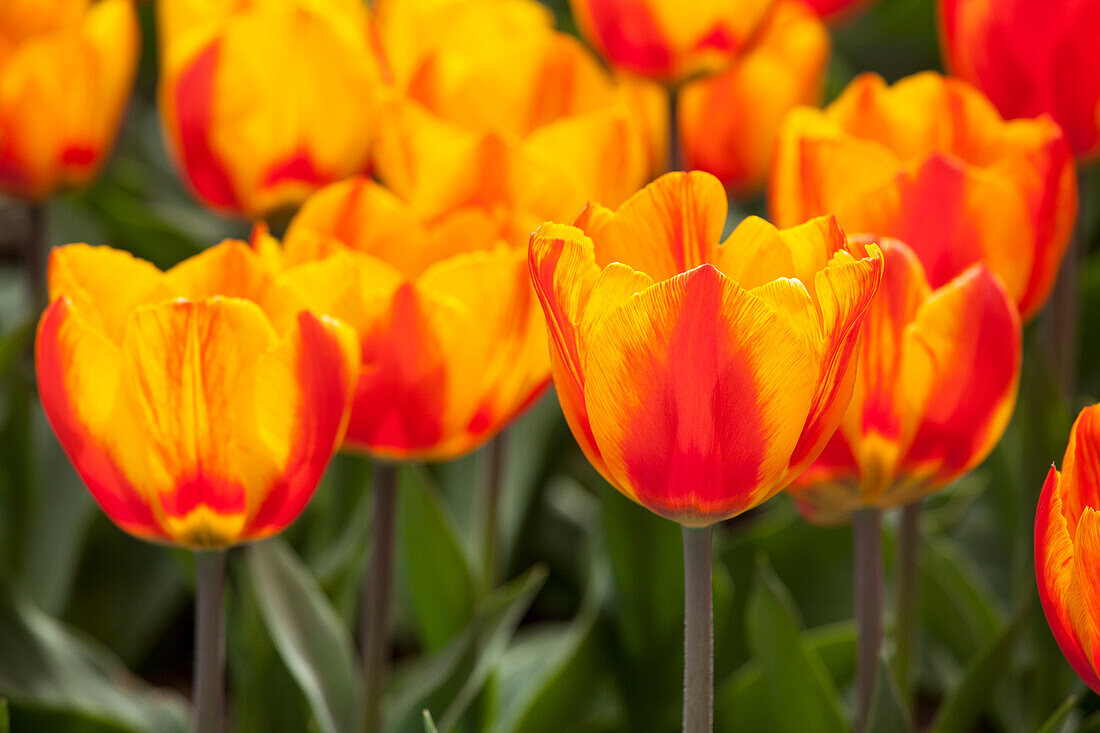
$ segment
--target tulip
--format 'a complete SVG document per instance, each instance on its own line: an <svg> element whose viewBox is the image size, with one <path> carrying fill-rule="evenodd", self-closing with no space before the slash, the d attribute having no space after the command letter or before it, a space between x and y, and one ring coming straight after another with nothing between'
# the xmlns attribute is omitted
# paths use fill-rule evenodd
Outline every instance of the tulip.
<svg viewBox="0 0 1100 733"><path fill-rule="evenodd" d="M933 290L915 253L898 240L883 239L880 244L886 265L882 283L864 322L853 396L838 429L816 462L789 489L809 518L826 522L841 521L860 508L885 509L905 505L946 486L979 464L998 442L1008 423L1016 401L1021 359L1021 328L1018 313L1002 285L983 264L975 264L942 286Z"/></svg>
<svg viewBox="0 0 1100 733"><path fill-rule="evenodd" d="M982 262L1000 279L1025 319L1034 315L1048 296L1073 229L1077 200L1073 157L1062 133L1050 118L1005 122L979 91L962 81L928 72L909 77L889 87L876 75L862 74L825 111L799 107L788 116L780 133L769 193L770 208L780 226L790 226L822 213L834 213L845 230L895 237L905 242L922 262L930 287L939 288L974 263Z"/></svg>
<svg viewBox="0 0 1100 733"><path fill-rule="evenodd" d="M196 550L196 618L194 682L197 730L221 730L224 712L224 603L225 547L274 535L295 519L310 499L345 430L357 363L353 333L346 326L303 310L288 291L278 287L255 255L242 243L226 242L163 273L148 263L111 248L72 245L52 251L49 266L50 305L40 320L36 345L38 387L45 413L59 441L101 508L120 528L145 540L176 544Z"/></svg>
<svg viewBox="0 0 1100 733"><path fill-rule="evenodd" d="M710 3L685 3L674 0L570 0L574 16L585 37L612 66L674 84L699 74L712 73L722 68L752 44L759 27L772 9L775 0L732 0Z"/></svg>
<svg viewBox="0 0 1100 733"><path fill-rule="evenodd" d="M572 218L589 197L622 201L650 176L654 144L646 134L660 126L653 123L651 93L639 94L636 87L616 83L575 38L553 30L552 14L533 0L503 2L476 0L383 2L377 8L379 34L397 95L380 117L374 161L378 178L427 219L437 218L456 209L473 207L506 211L513 222L506 238L514 244L525 241L531 230L546 218Z"/></svg>
<svg viewBox="0 0 1100 733"><path fill-rule="evenodd" d="M555 385L568 423L590 462L626 497L684 526L686 615L684 731L710 729L710 525L757 506L795 478L814 459L838 424L852 390L860 322L881 278L882 261L875 247L851 247L833 217L823 217L783 232L756 217L745 220L724 243L718 243L727 217L727 201L719 179L703 172L666 174L614 210L590 203L571 226L547 222L532 235L529 252L531 275L547 320Z"/></svg>
<svg viewBox="0 0 1100 733"><path fill-rule="evenodd" d="M74 0L21 0L0 6L0 194L41 202L61 187L77 187L88 183L98 171L116 135L131 89L138 58L140 39L137 17L131 0Z"/></svg>
<svg viewBox="0 0 1100 733"><path fill-rule="evenodd" d="M269 237L259 236L255 242L279 271L278 281L318 312L334 315L354 327L359 337L361 364L345 445L391 460L445 460L470 452L488 440L536 398L550 381L542 316L528 280L524 252L507 246L501 239L502 221L476 208L456 211L437 221L425 221L395 195L367 178L353 178L327 187L309 199L289 225L282 250Z"/></svg>
<svg viewBox="0 0 1100 733"><path fill-rule="evenodd" d="M162 66L159 94L162 119L172 153L195 194L208 206L219 212L257 217L300 203L307 195L331 182L367 169L376 107L379 103L380 76L365 5L357 2L289 0L263 3L210 3L197 0L166 0L160 3Z"/></svg>
<svg viewBox="0 0 1100 733"><path fill-rule="evenodd" d="M1097 448L1100 443L1100 406L1092 405L1082 410L1073 426L1065 454L1061 473L1052 465L1039 499L1035 523L1035 563L1039 594L1046 617L1055 638L1072 668L1093 691L1100 694L1100 678L1095 641L1097 624L1100 619L1100 597L1095 581L1100 563L1100 505L1096 477L1100 472Z"/></svg>
<svg viewBox="0 0 1100 733"><path fill-rule="evenodd" d="M753 193L762 188L767 176L780 125L785 114L797 105L818 105L823 93L829 42L826 26L799 0L783 0L777 3L758 30L755 42L724 71L686 84L680 92L679 109L681 139L687 168L712 172L730 189L738 193Z"/></svg>
<svg viewBox="0 0 1100 733"><path fill-rule="evenodd" d="M1062 127L1075 153L1080 156L1093 157L1100 149L1100 49L1095 40L1096 30L1100 25L1100 4L1092 0L1070 0L1061 2L1054 8L1042 0L939 0L939 15L945 60L952 72L981 89L1006 118L1029 117L1047 113Z"/></svg>

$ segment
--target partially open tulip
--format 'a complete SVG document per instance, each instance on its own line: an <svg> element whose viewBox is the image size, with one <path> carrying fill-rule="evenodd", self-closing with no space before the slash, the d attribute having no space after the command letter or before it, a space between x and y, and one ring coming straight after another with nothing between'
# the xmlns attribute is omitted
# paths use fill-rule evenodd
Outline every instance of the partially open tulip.
<svg viewBox="0 0 1100 733"><path fill-rule="evenodd" d="M493 436L541 393L550 380L543 319L527 276L525 253L501 240L502 220L476 208L460 210L428 222L393 194L368 178L354 178L328 187L310 198L290 224L282 251L271 238L261 235L254 241L280 274L278 280L318 312L332 314L352 326L358 333L361 365L345 444L386 458L446 459L471 451Z"/></svg>
<svg viewBox="0 0 1100 733"><path fill-rule="evenodd" d="M694 75L717 71L754 43L756 34L776 0L721 0L717 2L683 2L679 0L571 0L574 17L585 36L612 66L672 83L680 82Z"/></svg>
<svg viewBox="0 0 1100 733"><path fill-rule="evenodd" d="M511 242L523 244L532 229L547 218L572 218L589 197L621 202L650 176L653 159L651 96L637 93L637 88L617 84L576 38L555 31L550 10L533 0L381 0L377 8L379 34L397 93L379 122L379 136L374 158L377 175L386 185L429 219L458 208L506 209L516 221Z"/></svg>
<svg viewBox="0 0 1100 733"><path fill-rule="evenodd" d="M140 34L132 0L10 0L0 4L0 194L33 200L43 200L59 188L85 185L97 172L116 136L131 89L139 52Z"/></svg>
<svg viewBox="0 0 1100 733"><path fill-rule="evenodd" d="M49 268L50 305L40 320L36 348L38 387L45 412L60 442L100 506L120 528L142 538L213 550L275 534L296 518L311 497L345 430L358 360L352 331L334 321L308 313L287 290L277 287L261 261L243 242L225 242L165 272L120 250L76 244L52 251Z"/></svg>
<svg viewBox="0 0 1100 733"><path fill-rule="evenodd" d="M932 289L917 256L900 241L885 239L881 242L885 267L882 282L864 321L854 393L840 426L816 462L788 489L809 519L824 522L844 521L855 509L903 506L945 486L980 463L998 442L1009 421L1016 401L1021 359L1021 328L1017 310L996 278L981 264L974 265L941 287Z"/></svg>
<svg viewBox="0 0 1100 733"><path fill-rule="evenodd" d="M815 458L836 427L851 396L860 323L881 279L882 261L876 247L851 246L831 216L783 231L756 217L745 220L724 243L719 243L728 210L722 183L708 173L671 173L659 178L614 211L590 203L571 226L547 223L531 236L530 271L548 323L555 385L567 420L590 461L623 494L659 514L686 525L706 526L754 507L788 484Z"/></svg>
<svg viewBox="0 0 1100 733"><path fill-rule="evenodd" d="M211 3L207 0L163 0L159 3L162 68L159 95L163 122L175 159L197 197L217 211L255 217L300 203L312 190L367 169L379 94L380 77L365 4L346 0Z"/></svg>
<svg viewBox="0 0 1100 733"><path fill-rule="evenodd" d="M1052 466L1041 493L1035 523L1035 558L1039 595L1050 627L1063 653L1075 671L1092 690L1100 695L1100 655L1096 643L1100 620L1100 588L1097 583L1100 572L1100 426L1100 405L1093 405L1082 410L1072 429L1060 473Z"/></svg>
<svg viewBox="0 0 1100 733"><path fill-rule="evenodd" d="M928 72L909 77L890 87L877 75L861 75L825 110L798 108L789 115L780 134L769 194L771 210L780 226L790 226L823 213L834 213L846 231L894 237L903 240L919 257L931 287L939 288L975 262L982 262L1001 280L1025 319L1035 314L1047 298L1073 229L1078 201L1073 156L1058 126L1047 117L1006 122L979 92L965 82Z"/></svg>
<svg viewBox="0 0 1100 733"><path fill-rule="evenodd" d="M788 111L799 105L818 105L823 93L829 46L827 29L817 16L799 0L778 0L759 28L754 42L723 71L687 84L682 90L679 102L680 127L684 157L688 168L705 170L714 174L732 191L750 194L762 187L767 177L780 124Z"/></svg>
<svg viewBox="0 0 1100 733"><path fill-rule="evenodd" d="M946 60L953 73L971 82L986 94L1007 118L1030 117L1047 113L1060 124L1077 154L1090 157L1100 151L1100 45L1096 41L1096 32L1100 25L1100 3L1095 0L1061 0L1055 6L1044 0L938 0L941 32Z"/></svg>

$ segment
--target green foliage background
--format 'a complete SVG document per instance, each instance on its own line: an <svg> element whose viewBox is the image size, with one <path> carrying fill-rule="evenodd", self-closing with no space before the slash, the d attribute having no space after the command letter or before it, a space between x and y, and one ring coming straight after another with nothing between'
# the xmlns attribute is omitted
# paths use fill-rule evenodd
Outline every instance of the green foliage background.
<svg viewBox="0 0 1100 733"><path fill-rule="evenodd" d="M523 732L675 731L679 725L683 602L679 528L620 497L589 467L572 439L551 393L508 431L499 543L507 582L491 590L481 566L483 452L450 464L403 469L400 479L396 665L386 717L393 731ZM18 731L183 731L189 728L192 561L188 553L144 544L121 533L99 512L52 437L37 403L31 353L36 314L14 252L24 222L18 203L0 201L0 545L0 699L0 731ZM979 470L927 504L921 575L917 715L922 729L938 731L1100 731L1100 703L1073 674L1053 642L1036 599L1031 546L1034 509L1046 470L1062 456L1073 414L1100 394L1100 348L1090 319L1100 312L1100 257L1087 257L1082 263L1079 389L1071 405L1058 398L1044 364L1043 318L1028 328L1022 390L1016 416L1001 445ZM784 496L718 529L714 566L717 730L805 733L849 730L854 657L850 531L806 525ZM241 733L356 730L361 703L353 639L370 523L369 462L340 455L304 516L280 538L231 552L228 607L232 729ZM248 226L205 213L182 189L167 160L155 111L155 47L150 4L142 4L145 43L139 88L112 162L92 189L53 200L48 209L48 243L107 242L166 267L226 236L244 236ZM940 65L930 0L883 0L858 19L835 28L828 96L834 96L858 71L875 70L890 79ZM888 672L876 698L875 731L904 731L905 717ZM1100 181L1084 173L1082 249L1096 243ZM887 573L892 569L895 517L886 525ZM731 222L764 208L758 200L731 214ZM563 2L555 2L562 28L573 27Z"/></svg>

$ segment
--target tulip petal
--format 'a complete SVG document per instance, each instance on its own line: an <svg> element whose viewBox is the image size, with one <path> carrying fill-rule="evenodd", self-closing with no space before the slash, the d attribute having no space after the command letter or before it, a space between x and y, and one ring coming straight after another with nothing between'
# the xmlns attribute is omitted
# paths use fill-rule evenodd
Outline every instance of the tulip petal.
<svg viewBox="0 0 1100 733"><path fill-rule="evenodd" d="M59 441L93 496L106 513L125 530L145 539L167 539L143 495L120 468L109 445L104 440L117 397L120 383L120 349L100 332L88 324L67 298L60 298L48 308L40 321L36 343L36 361L38 389L45 413Z"/></svg>
<svg viewBox="0 0 1100 733"><path fill-rule="evenodd" d="M649 509L685 524L709 524L751 508L775 492L811 406L815 363L802 341L764 302L743 290L708 264L652 286L634 297L606 318L589 345L584 393L596 442L616 483Z"/></svg>
<svg viewBox="0 0 1100 733"><path fill-rule="evenodd" d="M1085 655L1092 660L1100 659L1100 578L1095 569L1100 566L1100 512L1092 507L1086 507L1083 512L1077 525L1073 545L1073 564L1074 576L1079 593L1081 610L1072 605L1068 607L1071 623L1076 622L1078 637L1085 646ZM1092 666L1096 677L1095 661Z"/></svg>
<svg viewBox="0 0 1100 733"><path fill-rule="evenodd" d="M1100 407L1093 405L1082 410L1072 427L1064 460L1062 473L1064 485L1073 489L1062 492L1063 510L1070 526L1075 527L1086 507L1100 507Z"/></svg>

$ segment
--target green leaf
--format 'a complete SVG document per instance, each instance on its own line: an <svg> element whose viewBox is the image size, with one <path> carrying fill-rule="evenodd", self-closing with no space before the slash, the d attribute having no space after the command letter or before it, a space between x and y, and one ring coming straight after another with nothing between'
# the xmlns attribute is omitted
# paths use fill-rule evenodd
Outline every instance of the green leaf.
<svg viewBox="0 0 1100 733"><path fill-rule="evenodd" d="M1069 712L1072 711L1077 701L1077 695L1070 695L1048 718L1041 726L1036 733L1058 733L1062 723Z"/></svg>
<svg viewBox="0 0 1100 733"><path fill-rule="evenodd" d="M889 658L883 653L880 657L868 729L869 733L901 733L912 729L910 716L893 674Z"/></svg>
<svg viewBox="0 0 1100 733"><path fill-rule="evenodd" d="M88 640L83 639L37 609L22 591L0 584L0 696L8 699L15 711L23 709L75 716L86 719L91 724L109 725L125 731L158 733L189 730L189 708L179 695L152 687L131 674L109 651Z"/></svg>
<svg viewBox="0 0 1100 733"><path fill-rule="evenodd" d="M536 566L515 580L491 593L462 633L439 651L406 664L395 671L391 694L393 704L388 712L386 730L400 733L422 731L422 710L446 711L440 718L440 729L447 733L467 710L498 664L519 623L546 579L546 570Z"/></svg>
<svg viewBox="0 0 1100 733"><path fill-rule="evenodd" d="M359 729L362 723L362 703L352 640L346 628L314 579L301 561L283 540L276 538L252 546L244 551L248 577L269 633L286 665L307 698L319 727L326 733L350 733Z"/></svg>
<svg viewBox="0 0 1100 733"><path fill-rule="evenodd" d="M437 729L431 714L426 708L423 712L424 726L424 733L438 733Z"/></svg>
<svg viewBox="0 0 1100 733"><path fill-rule="evenodd" d="M921 557L920 572L921 595L919 612L922 625L930 637L944 643L960 662L970 659L992 640L1004 623L1003 615L980 571L956 544L944 538L926 535Z"/></svg>
<svg viewBox="0 0 1100 733"><path fill-rule="evenodd" d="M10 721L8 700L0 697L0 733L10 733Z"/></svg>
<svg viewBox="0 0 1100 733"><path fill-rule="evenodd" d="M467 625L473 616L477 597L474 576L458 541L453 527L444 510L438 493L424 470L414 467L403 467L400 472L398 490L400 580L408 592L419 636L429 650L438 650L458 635Z"/></svg>
<svg viewBox="0 0 1100 733"><path fill-rule="evenodd" d="M818 731L844 731L848 729L840 710L837 692L820 657L812 650L804 637L789 595L761 555L758 564L755 583L747 612L747 630L754 656L763 669L777 732L814 733Z"/></svg>
<svg viewBox="0 0 1100 733"><path fill-rule="evenodd" d="M1026 604L1017 613L1015 617L981 652L968 666L960 682L948 696L940 710L933 729L934 733L965 733L971 731L983 712L996 687L1008 668L1014 644L1026 618Z"/></svg>

